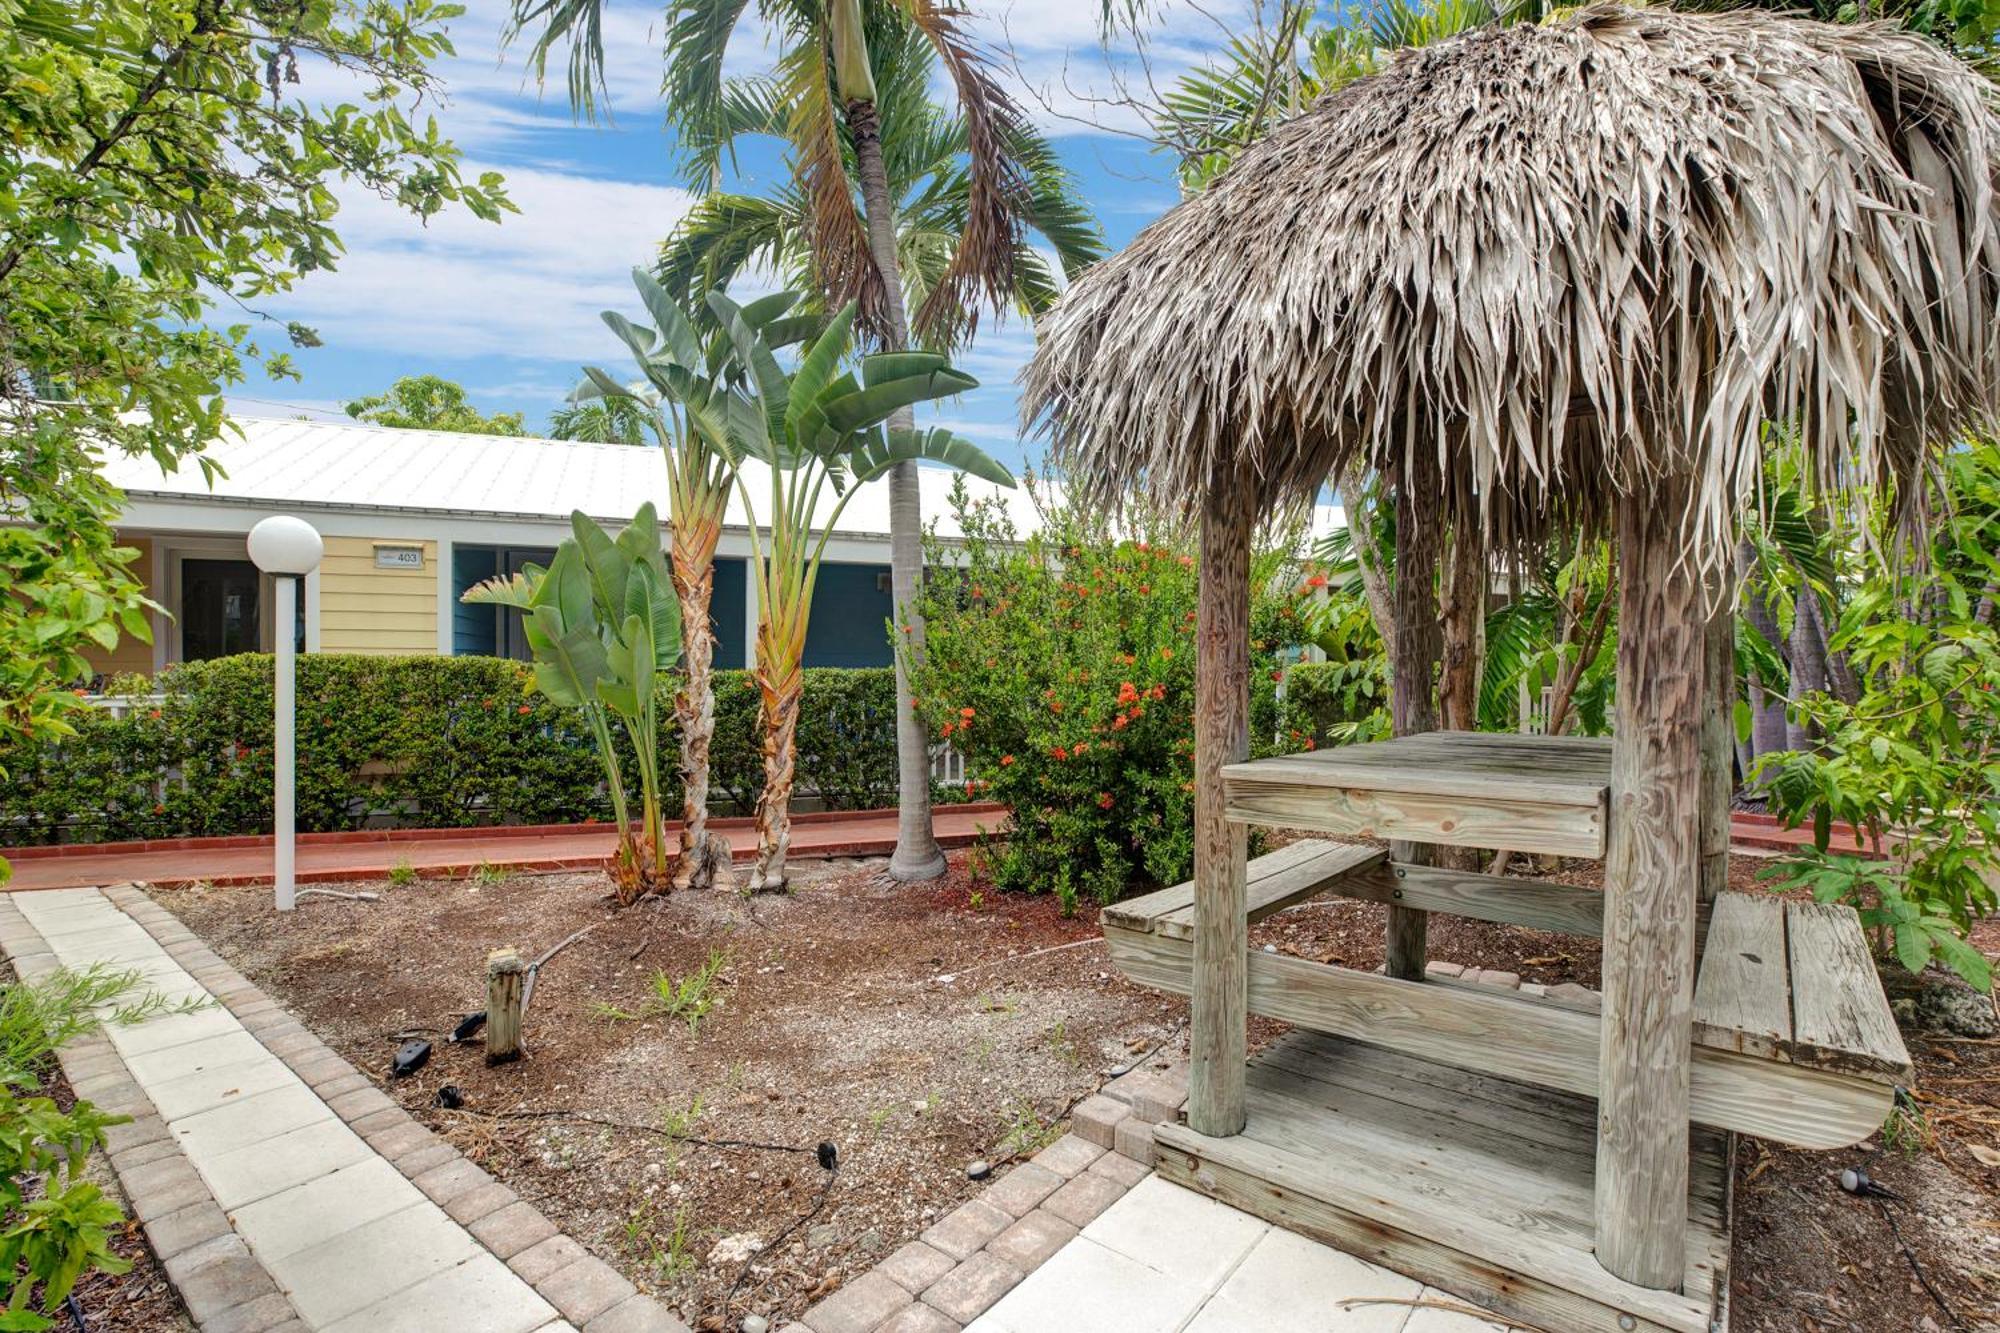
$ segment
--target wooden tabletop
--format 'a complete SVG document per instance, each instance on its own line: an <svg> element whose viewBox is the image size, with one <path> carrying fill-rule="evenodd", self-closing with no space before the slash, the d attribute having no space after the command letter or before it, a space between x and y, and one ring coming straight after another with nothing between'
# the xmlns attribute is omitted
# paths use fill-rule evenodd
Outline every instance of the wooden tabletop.
<svg viewBox="0 0 2000 1333"><path fill-rule="evenodd" d="M1602 856L1613 744L1608 738L1438 731L1411 736L1232 764L1221 770L1231 819L1241 822L1307 828L1342 834L1405 838L1414 841L1590 856Z"/></svg>

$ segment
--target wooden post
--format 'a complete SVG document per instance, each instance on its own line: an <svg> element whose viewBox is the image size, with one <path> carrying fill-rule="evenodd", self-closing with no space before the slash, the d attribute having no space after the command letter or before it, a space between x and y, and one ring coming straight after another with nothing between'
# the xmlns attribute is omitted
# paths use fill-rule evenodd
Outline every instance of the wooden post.
<svg viewBox="0 0 2000 1333"><path fill-rule="evenodd" d="M1736 679L1735 665L1733 580L1723 574L1722 590L1705 628L1703 689L1700 900L1706 905L1727 888L1729 873L1730 817L1734 783Z"/></svg>
<svg viewBox="0 0 2000 1333"><path fill-rule="evenodd" d="M1395 657L1392 663L1392 731L1398 737L1436 729L1434 694L1437 669L1443 646L1436 587L1441 520L1437 487L1427 474L1413 481L1407 468L1396 484L1396 563L1394 589ZM1427 954L1427 914L1422 910L1390 905L1385 948L1385 975L1408 980L1423 980ZM1391 844L1392 859L1413 864L1432 864L1433 850L1429 845L1397 841Z"/></svg>
<svg viewBox="0 0 2000 1333"><path fill-rule="evenodd" d="M1246 829L1227 820L1220 768L1248 757L1249 550L1258 511L1250 484L1214 485L1204 499L1200 530L1196 716L1194 890L1195 920L1188 1125L1197 1132L1214 1136L1237 1135L1245 1124L1245 1063L1247 1056L1247 970Z"/></svg>
<svg viewBox="0 0 2000 1333"><path fill-rule="evenodd" d="M1700 585L1681 562L1681 528L1693 489L1690 479L1670 476L1616 502L1620 588L1616 718L1605 878L1603 981L1595 1206L1597 1260L1615 1276L1652 1289L1678 1289L1685 1278L1689 1164L1689 1074L1696 904L1699 887L1706 618Z"/></svg>
<svg viewBox="0 0 2000 1333"><path fill-rule="evenodd" d="M510 947L493 950L487 958L487 1018L485 1030L487 1065L495 1065L513 1061L520 1058L525 965L515 949Z"/></svg>

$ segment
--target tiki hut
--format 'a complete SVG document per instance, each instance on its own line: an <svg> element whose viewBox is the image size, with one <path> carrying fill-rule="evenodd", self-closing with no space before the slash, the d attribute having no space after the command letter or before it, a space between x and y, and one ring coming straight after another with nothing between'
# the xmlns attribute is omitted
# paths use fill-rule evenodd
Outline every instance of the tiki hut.
<svg viewBox="0 0 2000 1333"><path fill-rule="evenodd" d="M2000 383L2000 237L1993 193L2000 129L1987 81L1924 39L1877 26L1831 26L1750 11L1711 16L1602 6L1416 50L1319 101L1077 283L1043 322L1026 380L1026 415L1048 426L1072 484L1107 500L1134 490L1179 504L1202 526L1195 881L1105 913L1114 954L1132 974L1193 996L1193 1058L1187 1125L1161 1128L1162 1169L1193 1185L1550 1326L1708 1328L1726 1292L1727 1210L1711 1198L1731 1130L1827 1148L1870 1133L1908 1064L1851 913L1805 911L1725 892L1728 787L1716 758L1731 675L1725 573L1774 431L1796 440L1830 494L1911 478L1938 444L1992 419ZM1428 731L1429 637L1397 634L1395 741L1245 764L1249 533L1267 511L1307 499L1346 468L1376 469L1396 490L1399 627L1436 623L1427 543L1441 523L1477 524L1491 543L1520 547L1580 523L1613 535L1620 565L1616 738L1497 738ZM1577 1013L1425 980L1423 914L1435 910L1602 934L1602 1014ZM1387 976L1246 952L1247 919L1321 890L1390 903ZM1438 843L1600 856L1603 894L1436 869L1423 852ZM1245 866L1245 830L1257 823L1393 838L1388 860L1335 846ZM1313 1058L1405 1090L1399 1117L1310 1092ZM1248 1010L1308 1028L1306 1049L1244 1066ZM1498 1124L1584 1162L1580 1178L1540 1156L1513 1160L1490 1138ZM1494 1079L1509 1080L1511 1109L1461 1113ZM1548 1145L1558 1121L1583 1139ZM1400 1169L1359 1187L1354 1171Z"/></svg>

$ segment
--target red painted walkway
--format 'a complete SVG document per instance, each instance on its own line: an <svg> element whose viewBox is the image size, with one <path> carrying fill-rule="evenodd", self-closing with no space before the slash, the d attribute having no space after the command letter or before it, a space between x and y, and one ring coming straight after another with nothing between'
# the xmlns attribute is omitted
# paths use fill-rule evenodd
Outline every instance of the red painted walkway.
<svg viewBox="0 0 2000 1333"><path fill-rule="evenodd" d="M602 866L615 840L607 825L578 825L452 830L385 830L301 836L295 858L299 882L331 882L382 878L402 862L424 876L451 876L475 872L482 864L517 870L587 869ZM21 891L142 882L169 886L200 881L222 885L260 882L271 878L272 840L235 837L0 850L12 863L13 875L0 891ZM889 855L897 837L895 810L803 814L793 818L791 855L798 857ZM982 828L995 830L1005 822L1005 807L992 803L936 806L933 821L938 841L947 848L971 845ZM752 820L732 818L711 821L711 828L726 836L738 861L750 858L757 842Z"/></svg>

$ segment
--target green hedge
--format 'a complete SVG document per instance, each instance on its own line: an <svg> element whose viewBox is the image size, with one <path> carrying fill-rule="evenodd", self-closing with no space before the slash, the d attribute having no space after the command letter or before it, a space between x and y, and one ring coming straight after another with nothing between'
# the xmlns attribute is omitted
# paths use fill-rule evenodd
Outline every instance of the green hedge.
<svg viewBox="0 0 2000 1333"><path fill-rule="evenodd" d="M598 763L575 713L529 691L524 665L503 659L310 655L299 659L297 816L303 831L337 831L389 823L442 827L609 819ZM70 712L78 732L59 743L0 752L0 846L267 832L271 824L272 658L246 655L171 667L155 681L121 681L121 691L163 694L156 707L137 707L121 718L98 708ZM808 669L799 735L799 786L818 791L830 809L893 805L896 789L893 670ZM712 777L722 813L749 813L761 783L756 687L746 671L720 671L716 676L717 728ZM670 725L662 739L662 769L673 776L668 808L679 809L678 740Z"/></svg>
<svg viewBox="0 0 2000 1333"><path fill-rule="evenodd" d="M1278 705L1278 747L1282 752L1328 745L1335 728L1364 723L1388 707L1388 686L1385 660L1378 658L1354 662L1295 663L1286 670L1284 689Z"/></svg>

